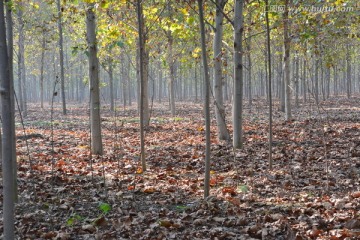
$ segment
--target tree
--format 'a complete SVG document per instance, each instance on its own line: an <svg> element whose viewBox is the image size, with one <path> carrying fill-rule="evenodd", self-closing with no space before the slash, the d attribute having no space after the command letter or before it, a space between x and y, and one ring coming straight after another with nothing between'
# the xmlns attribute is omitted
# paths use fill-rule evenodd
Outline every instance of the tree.
<svg viewBox="0 0 360 240"><path fill-rule="evenodd" d="M24 3L19 3L19 7L17 12L18 18L19 31L18 36L19 34L18 47L18 55L17 53L18 59L18 96L20 108L24 117L26 117L27 113L27 97L25 89L25 78L26 74L25 63L25 37L24 28L23 13Z"/></svg>
<svg viewBox="0 0 360 240"><path fill-rule="evenodd" d="M0 1L0 80L1 88L0 86L1 104L1 115L3 132L2 139L2 157L3 191L3 215L4 235L4 239L15 239L14 213L15 191L15 178L14 169L16 168L14 156L15 146L13 143L15 137L13 103L13 94L11 74L12 64L9 60L8 49L7 45L4 9L4 1Z"/></svg>
<svg viewBox="0 0 360 240"><path fill-rule="evenodd" d="M59 46L60 66L60 76L61 92L62 102L63 114L66 115L67 111L66 112L66 107L65 88L65 84L64 65L64 58L63 43L63 39L62 20L62 12L61 7L60 0L57 0L58 21L59 41Z"/></svg>
<svg viewBox="0 0 360 240"><path fill-rule="evenodd" d="M225 109L223 101L223 86L222 63L222 47L223 25L223 20L224 16L223 14L223 10L227 1L225 0L217 0L216 3L217 8L216 9L215 26L215 30L213 46L214 56L214 84L215 106L215 111L217 126L218 138L221 140L230 140L230 135L228 130L226 126L225 115Z"/></svg>
<svg viewBox="0 0 360 240"><path fill-rule="evenodd" d="M145 82L144 76L145 74L143 62L144 62L144 56L145 52L144 45L145 45L143 33L143 16L142 5L141 0L137 0L137 13L138 23L139 45L139 65L140 87L140 135L141 155L142 171L146 170L145 144L145 136L144 129L145 123L144 121L146 120L144 114L144 96L146 90L147 92L147 83L146 86L144 80Z"/></svg>
<svg viewBox="0 0 360 240"><path fill-rule="evenodd" d="M99 61L97 55L96 27L96 18L94 10L95 3L87 3L86 18L87 39L88 47L89 70L90 88L90 116L91 138L91 149L92 153L102 155L103 151L101 129L100 107L99 70Z"/></svg>
<svg viewBox="0 0 360 240"><path fill-rule="evenodd" d="M205 122L206 145L205 156L205 169L204 190L204 198L208 197L210 192L210 144L211 146L210 137L210 99L210 80L207 59L206 45L205 32L203 10L202 0L198 0L199 13L200 27L201 38L202 58L203 62L204 80L204 90L205 100L204 104Z"/></svg>
<svg viewBox="0 0 360 240"><path fill-rule="evenodd" d="M272 107L273 109L272 102L272 84L271 57L271 47L270 40L271 40L270 36L269 17L269 7L268 0L266 0L265 3L265 7L266 29L266 50L267 48L266 55L266 73L267 71L266 77L267 75L268 89L267 97L269 104L269 132L268 136L269 154L269 167L271 171L273 164L272 154L273 136L272 124L273 126L273 117L272 119L273 112Z"/></svg>
<svg viewBox="0 0 360 240"><path fill-rule="evenodd" d="M169 78L170 76L169 83L169 91L170 111L172 116L175 116L176 112L175 97L175 85L174 87L175 81L175 63L173 49L173 45L174 41L173 36L171 29L171 22L168 22L169 25L167 30L166 31L165 30L168 43L167 54L167 60L169 68ZM170 0L167 4L168 14L169 14L169 18L172 18L172 12L173 10L171 5L171 1Z"/></svg>
<svg viewBox="0 0 360 240"><path fill-rule="evenodd" d="M290 39L291 41L289 34L289 0L285 0L284 22L284 70L284 74L285 102L285 108L286 120L290 120L291 118L291 97L290 76Z"/></svg>
<svg viewBox="0 0 360 240"><path fill-rule="evenodd" d="M234 87L233 110L233 133L234 131L233 140L233 148L242 148L243 142L242 138L243 132L242 128L243 98L243 47L242 43L243 31L243 0L235 0L234 13L235 11L234 20Z"/></svg>

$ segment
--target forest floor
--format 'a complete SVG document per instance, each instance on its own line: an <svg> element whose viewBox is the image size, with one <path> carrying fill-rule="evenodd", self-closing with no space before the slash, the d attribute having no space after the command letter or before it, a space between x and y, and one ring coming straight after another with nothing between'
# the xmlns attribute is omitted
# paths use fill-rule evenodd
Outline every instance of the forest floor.
<svg viewBox="0 0 360 240"><path fill-rule="evenodd" d="M234 151L230 144L216 140L215 120L212 121L211 185L211 196L204 200L203 196L204 168L204 122L201 104L189 103L177 103L177 117L170 117L166 105L154 104L150 126L146 131L146 155L148 170L142 173L139 157L139 123L135 106L125 109L119 108L115 115L104 108L102 112L103 141L105 153L102 157L89 155L89 116L86 106L69 105L68 115L62 116L60 105L56 105L52 125L49 110L41 110L38 105L29 105L29 113L25 120L25 133L17 119L17 143L19 200L16 206L16 233L19 239L229 239L299 240L304 239L360 239L360 98L345 99L333 98L322 103L319 109L312 104L301 105L294 113L294 121L284 121L284 114L276 110L274 114L273 170L269 170L268 153L268 122L266 102L255 101L251 111L247 106L244 113L244 149Z"/></svg>

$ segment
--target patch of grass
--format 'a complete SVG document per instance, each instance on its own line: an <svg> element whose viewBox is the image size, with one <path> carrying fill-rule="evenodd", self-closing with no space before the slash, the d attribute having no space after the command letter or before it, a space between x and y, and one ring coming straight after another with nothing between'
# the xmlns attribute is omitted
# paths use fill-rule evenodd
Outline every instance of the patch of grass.
<svg viewBox="0 0 360 240"><path fill-rule="evenodd" d="M124 118L120 120L120 122L129 123L136 123L140 122L140 118L136 117L137 118Z"/></svg>
<svg viewBox="0 0 360 240"><path fill-rule="evenodd" d="M180 117L175 117L170 119L175 122L180 122L186 120L184 118Z"/></svg>

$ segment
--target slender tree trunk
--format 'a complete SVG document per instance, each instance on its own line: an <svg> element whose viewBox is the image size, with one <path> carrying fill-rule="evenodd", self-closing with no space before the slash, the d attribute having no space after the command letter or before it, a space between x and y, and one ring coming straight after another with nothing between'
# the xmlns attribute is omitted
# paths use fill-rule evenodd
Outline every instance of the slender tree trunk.
<svg viewBox="0 0 360 240"><path fill-rule="evenodd" d="M205 122L206 147L205 156L205 168L204 191L204 198L208 197L210 193L210 149L211 145L210 138L211 137L210 132L210 79L208 65L207 60L206 45L205 32L203 12L202 0L198 0L199 14L200 25L201 37L201 41L202 55L204 75L204 88L205 100L204 104Z"/></svg>
<svg viewBox="0 0 360 240"><path fill-rule="evenodd" d="M249 27L248 33L248 37L246 42L247 50L248 68L248 78L247 76L248 82L248 89L249 105L250 111L252 108L252 68L251 49L252 49L251 42L251 37L250 37L252 33L251 31L251 27ZM252 20L252 13L250 10L248 17L249 15L249 26L251 26Z"/></svg>
<svg viewBox="0 0 360 240"><path fill-rule="evenodd" d="M306 81L307 77L307 73L306 68L307 70L307 64L306 57L305 55L303 62L303 68L302 81L303 97L303 102L306 103L307 99L307 86Z"/></svg>
<svg viewBox="0 0 360 240"><path fill-rule="evenodd" d="M15 143L14 145L15 131L14 127L15 125L14 121L13 85L11 77L12 63L8 54L6 34L4 7L4 1L0 1L0 80L1 114L3 134L2 137L2 167L3 189L3 238L11 240L15 238L15 234L14 213L16 196L15 183L15 177L14 170L16 167L16 160L14 159Z"/></svg>
<svg viewBox="0 0 360 240"><path fill-rule="evenodd" d="M230 135L228 130L226 126L225 113L225 109L223 101L223 86L222 63L222 47L223 25L223 16L222 12L224 8L226 1L224 0L217 0L217 5L215 21L215 32L213 45L214 55L214 84L215 106L215 111L217 126L217 131L219 140L230 140Z"/></svg>
<svg viewBox="0 0 360 240"><path fill-rule="evenodd" d="M109 64L108 72L109 76L110 93L110 110L113 111L115 110L115 106L114 93L114 87L113 70L113 61L111 60L110 59Z"/></svg>
<svg viewBox="0 0 360 240"><path fill-rule="evenodd" d="M318 87L319 79L319 61L318 56L319 55L315 54L315 70L313 71L315 71L314 75L315 73L314 80L315 84L314 88L314 92L316 105L320 104L319 103L319 85Z"/></svg>
<svg viewBox="0 0 360 240"><path fill-rule="evenodd" d="M126 104L127 106L128 94L131 94L127 91L129 90L127 84L128 86L128 79L126 78L130 77L128 75L129 71L130 70L125 67L125 60L124 53L121 53L120 56L120 64L121 70L120 68L121 76L121 83L123 99L123 107L125 110Z"/></svg>
<svg viewBox="0 0 360 240"><path fill-rule="evenodd" d="M61 92L62 102L63 114L66 115L67 113L66 107L65 92L65 85L64 66L64 58L63 43L63 39L62 20L62 12L61 7L60 0L57 0L58 21L59 41L59 46L60 66L60 76Z"/></svg>
<svg viewBox="0 0 360 240"><path fill-rule="evenodd" d="M291 42L289 35L289 13L288 4L289 6L289 0L285 0L284 24L284 77L285 97L285 108L286 120L290 120L291 118L291 97L290 78L290 40Z"/></svg>
<svg viewBox="0 0 360 240"><path fill-rule="evenodd" d="M175 64L173 57L173 38L170 31L167 32L168 46L168 57L169 75L170 79L169 80L169 93L170 99L169 97L170 103L170 111L172 116L175 116L176 112L175 99L175 68L174 64Z"/></svg>
<svg viewBox="0 0 360 240"><path fill-rule="evenodd" d="M199 101L198 100L198 77L196 65L197 65L196 63L194 71L195 88L195 102Z"/></svg>
<svg viewBox="0 0 360 240"><path fill-rule="evenodd" d="M27 114L26 110L26 106L25 92L23 87L25 84L25 64L24 57L25 49L24 42L25 40L24 31L23 12L21 8L22 8L23 3L19 3L20 5L19 9L18 7L18 12L19 32L18 49L19 47L18 54L18 97L19 101L20 109L22 112L24 118Z"/></svg>
<svg viewBox="0 0 360 240"><path fill-rule="evenodd" d="M346 46L346 82L347 98L350 98L352 93L352 87L351 70L351 62L350 47L349 42Z"/></svg>
<svg viewBox="0 0 360 240"><path fill-rule="evenodd" d="M163 74L161 66L161 60L159 59L157 64L158 66L157 73L158 71L158 100L160 104L162 100L162 93L163 89L162 91L163 81Z"/></svg>
<svg viewBox="0 0 360 240"><path fill-rule="evenodd" d="M265 0L266 10L265 8L266 28L266 33L267 59L267 63L266 70L268 78L268 91L269 111L269 136L268 140L269 150L269 167L271 171L273 165L272 152L272 140L273 136L272 125L272 113L273 115L272 108L272 89L271 84L272 86L272 81L271 76L272 78L271 71L271 56L270 35L269 18L268 14L269 10L269 7L268 0Z"/></svg>
<svg viewBox="0 0 360 240"><path fill-rule="evenodd" d="M234 133L233 140L233 148L242 148L243 144L243 132L242 128L243 108L243 47L242 43L243 33L243 4L244 4L243 0L235 0L235 4L234 27L234 91L233 114L233 129Z"/></svg>
<svg viewBox="0 0 360 240"><path fill-rule="evenodd" d="M45 54L46 40L45 36L45 32L43 32L42 45L41 54L41 58L40 75L40 95L41 109L45 108L44 107L43 102L44 104L44 74Z"/></svg>
<svg viewBox="0 0 360 240"><path fill-rule="evenodd" d="M144 92L148 90L146 89L145 88L144 81L145 81L144 77L145 73L144 68L144 58L143 60L145 53L145 43L143 34L143 14L141 0L137 0L137 17L138 21L139 49L139 65L140 87L140 135L141 155L142 171L146 171L146 167L145 146L145 134L144 127L145 127L144 120L145 122L144 115Z"/></svg>
<svg viewBox="0 0 360 240"><path fill-rule="evenodd" d="M91 149L92 153L102 155L103 153L102 139L101 130L100 105L99 72L99 63L97 55L96 27L96 19L94 11L94 4L88 4L86 14L87 39L89 52L89 68L90 90L90 110L91 144Z"/></svg>
<svg viewBox="0 0 360 240"><path fill-rule="evenodd" d="M338 94L338 70L337 66L334 66L334 95L337 96Z"/></svg>
<svg viewBox="0 0 360 240"><path fill-rule="evenodd" d="M295 59L295 104L298 109L299 106L299 58L298 54L296 54Z"/></svg>

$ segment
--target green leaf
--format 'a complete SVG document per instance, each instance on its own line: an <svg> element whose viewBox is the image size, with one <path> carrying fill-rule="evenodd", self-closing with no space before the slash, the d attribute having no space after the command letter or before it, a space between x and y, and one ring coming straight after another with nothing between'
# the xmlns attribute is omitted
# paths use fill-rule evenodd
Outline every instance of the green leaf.
<svg viewBox="0 0 360 240"><path fill-rule="evenodd" d="M111 209L111 205L107 203L100 203L99 205L99 209L105 214L107 214Z"/></svg>
<svg viewBox="0 0 360 240"><path fill-rule="evenodd" d="M249 191L248 186L244 185L240 186L238 186L237 191L237 192L246 193Z"/></svg>
<svg viewBox="0 0 360 240"><path fill-rule="evenodd" d="M120 47L121 48L125 47L124 46L124 42L120 40L116 42L116 45Z"/></svg>
<svg viewBox="0 0 360 240"><path fill-rule="evenodd" d="M100 6L105 9L107 9L109 6L109 2L104 0L102 2L101 0Z"/></svg>

